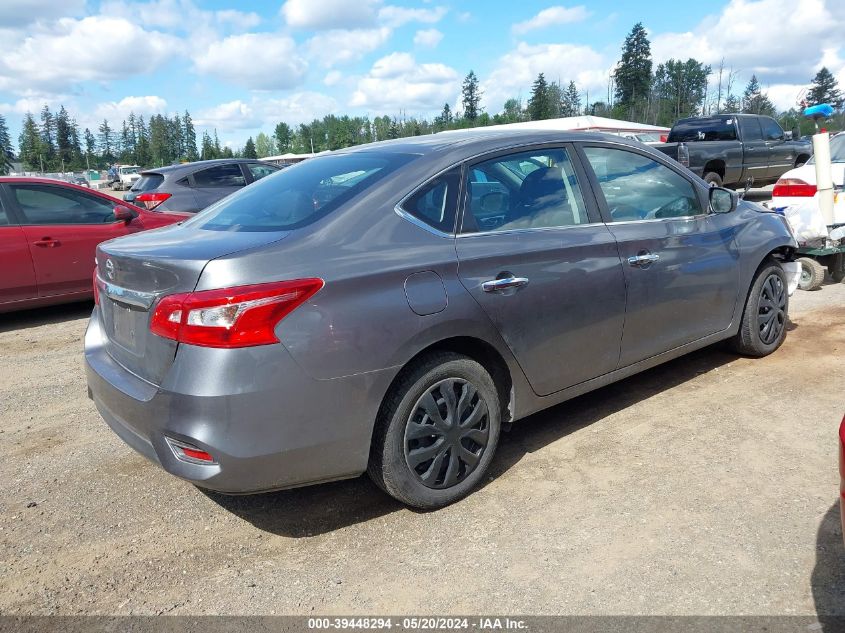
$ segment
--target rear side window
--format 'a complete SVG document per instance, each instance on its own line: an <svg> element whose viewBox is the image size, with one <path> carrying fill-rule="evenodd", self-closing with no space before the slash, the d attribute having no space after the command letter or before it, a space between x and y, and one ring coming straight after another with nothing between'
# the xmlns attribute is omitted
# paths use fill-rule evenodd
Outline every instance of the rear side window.
<svg viewBox="0 0 845 633"><path fill-rule="evenodd" d="M195 186L200 188L217 187L238 187L246 185L245 180L239 164L228 164L226 165L220 165L196 172L193 176Z"/></svg>
<svg viewBox="0 0 845 633"><path fill-rule="evenodd" d="M156 189L164 182L164 176L159 174L143 174L139 180L132 186L131 190L137 192L144 192Z"/></svg>
<svg viewBox="0 0 845 633"><path fill-rule="evenodd" d="M668 138L668 142L724 141L737 140L734 117L720 117L718 118L696 119L678 122L672 129Z"/></svg>
<svg viewBox="0 0 845 633"><path fill-rule="evenodd" d="M411 195L402 203L401 208L410 215L420 220L426 224L442 232L450 233L454 231L458 195L457 191L460 183L460 169L455 169L439 176L423 186Z"/></svg>
<svg viewBox="0 0 845 633"><path fill-rule="evenodd" d="M413 160L416 156L393 153L357 152L352 154L330 155L313 158L283 170L272 178L265 178L214 204L186 223L200 229L238 232L255 231L285 231L305 226L328 214L357 195L365 191L387 175Z"/></svg>
<svg viewBox="0 0 845 633"><path fill-rule="evenodd" d="M739 122L743 141L755 141L762 140L763 138L759 120L753 117L740 117Z"/></svg>

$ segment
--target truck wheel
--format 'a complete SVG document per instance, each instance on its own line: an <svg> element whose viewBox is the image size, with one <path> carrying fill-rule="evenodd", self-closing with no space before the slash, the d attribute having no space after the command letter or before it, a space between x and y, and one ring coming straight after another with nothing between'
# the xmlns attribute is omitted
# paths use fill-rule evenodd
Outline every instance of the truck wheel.
<svg viewBox="0 0 845 633"><path fill-rule="evenodd" d="M824 279L825 269L817 260L807 257L802 257L796 260L801 266L801 274L799 282L799 288L803 290L809 291L818 289L822 284Z"/></svg>
<svg viewBox="0 0 845 633"><path fill-rule="evenodd" d="M789 297L785 273L779 262L768 259L761 266L752 282L744 308L739 331L731 341L733 349L743 355L754 357L762 357L772 353L782 344L786 336Z"/></svg>
<svg viewBox="0 0 845 633"><path fill-rule="evenodd" d="M845 277L845 253L837 253L831 257L828 267L828 271L832 279L836 283L841 283Z"/></svg>
<svg viewBox="0 0 845 633"><path fill-rule="evenodd" d="M721 187L723 186L723 182L721 177L718 173L714 172L709 172L705 174L704 179L710 186Z"/></svg>

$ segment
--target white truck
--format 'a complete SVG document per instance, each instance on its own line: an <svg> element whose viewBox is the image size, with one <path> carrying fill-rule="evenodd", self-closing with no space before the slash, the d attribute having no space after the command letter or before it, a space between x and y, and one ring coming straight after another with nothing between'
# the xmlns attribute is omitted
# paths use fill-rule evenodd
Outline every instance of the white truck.
<svg viewBox="0 0 845 633"><path fill-rule="evenodd" d="M129 190L136 181L140 179L139 171L141 167L137 165L115 165L109 173L111 180L111 186L112 190L124 191Z"/></svg>

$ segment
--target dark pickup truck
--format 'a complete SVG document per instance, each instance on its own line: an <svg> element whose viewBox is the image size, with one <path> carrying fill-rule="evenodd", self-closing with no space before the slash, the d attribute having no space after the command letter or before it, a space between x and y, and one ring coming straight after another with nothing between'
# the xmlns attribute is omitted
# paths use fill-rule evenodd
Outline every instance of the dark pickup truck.
<svg viewBox="0 0 845 633"><path fill-rule="evenodd" d="M677 121L670 131L667 143L652 146L673 158L707 181L718 186L736 187L745 184L750 177L755 187L774 183L785 172L806 162L812 154L812 145L809 139L792 139L793 132L785 132L775 120L769 117L750 114L722 114L712 116L688 118Z"/></svg>

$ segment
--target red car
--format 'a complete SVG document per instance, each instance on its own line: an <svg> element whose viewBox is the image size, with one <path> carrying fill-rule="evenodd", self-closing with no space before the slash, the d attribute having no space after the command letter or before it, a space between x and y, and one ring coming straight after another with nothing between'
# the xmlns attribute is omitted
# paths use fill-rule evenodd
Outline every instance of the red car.
<svg viewBox="0 0 845 633"><path fill-rule="evenodd" d="M93 297L92 278L96 245L103 241L140 231L160 227L183 220L186 216L151 212L83 187L55 180L17 177L0 177L0 312L82 300Z"/></svg>
<svg viewBox="0 0 845 633"><path fill-rule="evenodd" d="M840 509L843 537L843 541L845 544L845 416L843 416L839 431L839 469L841 481L840 484Z"/></svg>

